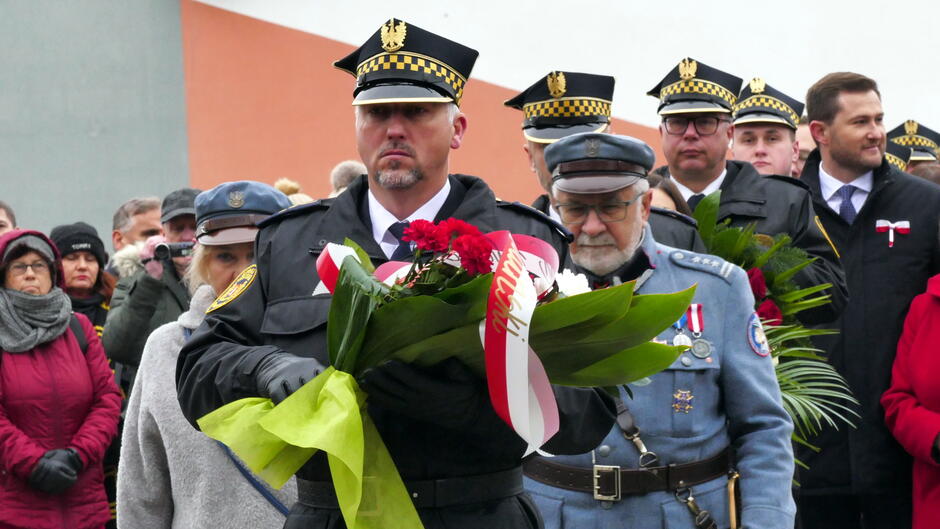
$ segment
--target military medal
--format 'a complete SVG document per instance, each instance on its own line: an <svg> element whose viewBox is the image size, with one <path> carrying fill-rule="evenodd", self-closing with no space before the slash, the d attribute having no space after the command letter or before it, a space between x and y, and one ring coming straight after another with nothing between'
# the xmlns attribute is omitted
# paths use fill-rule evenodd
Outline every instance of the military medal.
<svg viewBox="0 0 940 529"><path fill-rule="evenodd" d="M673 326L676 330L676 334L673 339L672 344L675 346L684 346L689 347L692 345L692 341L690 337L684 333L684 326L688 316L684 314Z"/></svg>
<svg viewBox="0 0 940 529"><path fill-rule="evenodd" d="M691 352L695 357L702 359L709 357L712 353L712 346L707 340L701 338L704 326L702 304L692 303L687 310L686 317L690 331L694 340L690 340Z"/></svg>

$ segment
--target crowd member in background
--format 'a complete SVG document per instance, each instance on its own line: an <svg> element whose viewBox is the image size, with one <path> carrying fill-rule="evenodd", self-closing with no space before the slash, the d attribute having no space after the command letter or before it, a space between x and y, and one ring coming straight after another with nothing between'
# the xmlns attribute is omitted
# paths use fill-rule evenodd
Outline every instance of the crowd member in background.
<svg viewBox="0 0 940 529"><path fill-rule="evenodd" d="M50 237L60 252L63 271L64 290L70 299L73 311L85 315L90 321L99 337L102 335L116 281L104 268L108 260L103 243L94 227L84 222L78 222L73 224L57 226L51 232ZM116 527L114 520L116 493L116 477L120 447L118 435L103 460L104 466L105 487L110 505L112 517L108 527ZM112 363L116 381L121 386L123 367ZM129 387L121 387L123 391L129 390Z"/></svg>
<svg viewBox="0 0 940 529"><path fill-rule="evenodd" d="M284 177L275 181L274 188L286 195L290 201L292 205L299 205L309 203L314 201L314 199L308 195L302 192L300 184L297 182Z"/></svg>
<svg viewBox="0 0 940 529"><path fill-rule="evenodd" d="M161 206L161 220L164 236L153 236L148 238L140 252L141 263L144 269L129 277L122 277L116 287L102 340L109 358L133 368L138 365L145 341L151 332L161 325L176 320L189 306L189 294L183 282L191 257L180 256L162 260L153 258L156 245L163 243L192 243L195 239L195 216L194 199L200 190L185 188L170 193L164 199Z"/></svg>
<svg viewBox="0 0 940 529"><path fill-rule="evenodd" d="M816 147L815 143L809 129L809 122L806 116L804 115L797 127L796 134L796 140L799 145L799 155L797 160L793 165L791 176L798 178L802 172L805 163L810 154Z"/></svg>
<svg viewBox="0 0 940 529"><path fill-rule="evenodd" d="M914 175L936 184L940 184L940 164L922 164L910 170L910 174Z"/></svg>
<svg viewBox="0 0 940 529"><path fill-rule="evenodd" d="M940 291L940 274L928 280L926 293L915 297L904 325L893 367L891 385L881 398L889 430L913 458L913 529L934 529L940 517L940 393L936 375L940 372Z"/></svg>
<svg viewBox="0 0 940 529"><path fill-rule="evenodd" d="M648 176L649 183L652 197L652 207L670 210L691 217L692 213L675 184L671 179L665 178L659 173L651 171Z"/></svg>
<svg viewBox="0 0 940 529"><path fill-rule="evenodd" d="M362 175L366 174L367 171L363 163L355 160L347 160L336 165L331 172L330 179L332 190L328 197L335 197L341 193L357 178Z"/></svg>
<svg viewBox="0 0 940 529"><path fill-rule="evenodd" d="M901 171L908 172L908 168L910 160L913 154L913 150L910 148L890 141L886 142L885 155L885 159L893 166Z"/></svg>
<svg viewBox="0 0 940 529"><path fill-rule="evenodd" d="M13 230L17 227L15 215L11 207L3 201L0 201L0 235Z"/></svg>
<svg viewBox="0 0 940 529"><path fill-rule="evenodd" d="M938 163L938 150L940 150L940 134L914 120L908 120L887 132L887 141L911 148L912 152L908 165L908 171L922 165L934 165Z"/></svg>
<svg viewBox="0 0 940 529"><path fill-rule="evenodd" d="M792 166L799 160L799 144L796 138L796 131L800 117L804 108L804 104L771 87L762 78L754 78L742 90L734 107L732 155L734 159L750 163L762 175L792 176Z"/></svg>
<svg viewBox="0 0 940 529"><path fill-rule="evenodd" d="M880 94L875 80L852 72L837 72L824 76L809 89L806 100L811 130L818 146L808 159L800 179L812 191L815 209L841 256L852 298L835 326L837 335L817 337L830 363L843 375L860 405L855 428L830 429L824 425L820 434L807 440L822 451L797 447L797 458L810 467L800 471L799 514L803 529L896 528L911 526L910 459L885 426L880 397L889 386L891 370L906 313L914 297L924 292L929 278L940 271L940 187L898 170L884 158L886 138Z"/></svg>
<svg viewBox="0 0 940 529"><path fill-rule="evenodd" d="M139 248L149 237L163 234L163 228L160 222L160 199L156 197L132 198L120 206L113 216L112 229L112 242L115 253L113 261L108 264L107 271L117 278L133 275L140 270L139 259Z"/></svg>
<svg viewBox="0 0 940 529"><path fill-rule="evenodd" d="M108 366L100 341L91 324L84 315L72 313L69 298L62 289L63 274L57 251L51 241L38 231L15 230L0 236L0 368L0 527L19 529L102 529L111 517L103 483L102 459L116 432L122 398Z"/></svg>
<svg viewBox="0 0 940 529"><path fill-rule="evenodd" d="M268 185L255 182L229 182L200 194L196 199L197 245L186 280L193 295L189 310L173 322L158 328L147 341L127 411L118 479L119 527L133 529L185 529L194 528L257 529L282 527L286 516L255 487L267 487L257 478L247 479L226 447L193 429L183 416L176 396L175 373L178 354L187 336L201 324L211 304L253 259L256 222L291 205L286 195ZM280 491L271 491L281 505L291 505L296 499L296 485L293 479ZM232 196L241 196L244 204L237 208L232 207Z"/></svg>

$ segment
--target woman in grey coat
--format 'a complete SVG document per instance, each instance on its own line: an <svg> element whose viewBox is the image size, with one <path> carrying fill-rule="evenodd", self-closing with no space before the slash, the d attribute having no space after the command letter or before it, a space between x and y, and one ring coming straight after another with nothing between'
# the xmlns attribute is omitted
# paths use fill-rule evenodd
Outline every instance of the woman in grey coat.
<svg viewBox="0 0 940 529"><path fill-rule="evenodd" d="M252 484L222 445L193 429L183 416L176 397L175 374L177 357L186 337L201 324L214 299L253 259L254 224L263 217L290 206L288 198L270 186L254 182L231 182L202 193L196 198L197 244L187 278L193 295L189 309L176 321L162 326L152 333L146 344L126 415L117 485L117 522L120 529L221 528L260 529L282 527L286 516L280 509L296 501L296 486L292 478L280 491L272 490L255 476ZM257 487L275 499L279 506Z"/></svg>

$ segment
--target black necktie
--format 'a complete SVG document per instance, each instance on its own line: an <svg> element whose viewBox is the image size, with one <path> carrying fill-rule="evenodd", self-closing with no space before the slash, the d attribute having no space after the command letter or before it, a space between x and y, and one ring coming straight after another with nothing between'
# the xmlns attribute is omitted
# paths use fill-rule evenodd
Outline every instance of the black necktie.
<svg viewBox="0 0 940 529"><path fill-rule="evenodd" d="M697 194L693 194L687 201L687 203L691 210L694 211L699 203L706 195L701 193Z"/></svg>
<svg viewBox="0 0 940 529"><path fill-rule="evenodd" d="M409 227L409 222L401 221L393 224L387 229L399 242L398 246L394 251L389 260L395 261L402 260L411 255L411 243L403 241L402 239L405 228Z"/></svg>

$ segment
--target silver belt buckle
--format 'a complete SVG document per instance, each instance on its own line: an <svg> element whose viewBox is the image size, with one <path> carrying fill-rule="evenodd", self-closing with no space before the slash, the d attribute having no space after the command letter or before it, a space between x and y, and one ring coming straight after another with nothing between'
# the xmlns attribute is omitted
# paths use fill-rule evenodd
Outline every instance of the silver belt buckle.
<svg viewBox="0 0 940 529"><path fill-rule="evenodd" d="M619 501L621 498L621 475L620 471L621 467L616 465L598 465L594 464L592 472L594 493L593 494L595 500L612 501ZM614 481L614 494L610 495L601 494L599 481L602 473L608 472L613 473Z"/></svg>

